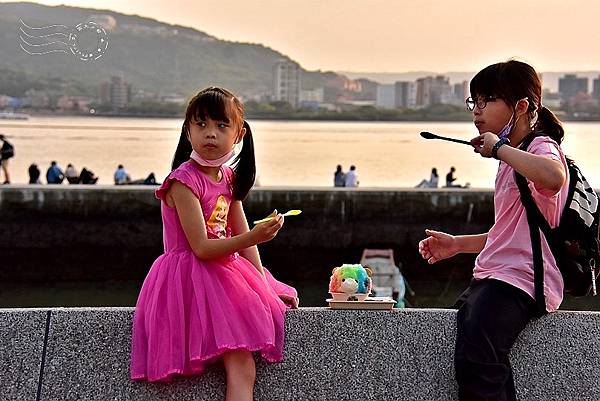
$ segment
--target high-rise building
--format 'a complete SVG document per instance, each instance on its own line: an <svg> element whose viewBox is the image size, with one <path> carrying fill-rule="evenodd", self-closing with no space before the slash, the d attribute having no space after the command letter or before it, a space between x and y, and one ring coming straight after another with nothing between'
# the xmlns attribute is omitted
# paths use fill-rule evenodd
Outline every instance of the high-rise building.
<svg viewBox="0 0 600 401"><path fill-rule="evenodd" d="M464 82L454 84L454 98L461 103L464 103L465 99L470 96L470 90L468 81L462 81Z"/></svg>
<svg viewBox="0 0 600 401"><path fill-rule="evenodd" d="M125 81L123 75L112 76L110 82L103 82L100 86L100 99L102 104L110 104L113 110L122 109L130 103L132 96L131 85Z"/></svg>
<svg viewBox="0 0 600 401"><path fill-rule="evenodd" d="M452 88L449 83L449 78L442 75L439 75L435 77L430 76L417 79L416 83L417 87L416 104L419 107L427 107L433 104L449 103L452 97Z"/></svg>
<svg viewBox="0 0 600 401"><path fill-rule="evenodd" d="M593 84L592 97L596 99L600 100L600 75L599 77L593 80Z"/></svg>
<svg viewBox="0 0 600 401"><path fill-rule="evenodd" d="M399 81L395 83L395 106L401 108L416 108L417 92L417 85L413 82Z"/></svg>
<svg viewBox="0 0 600 401"><path fill-rule="evenodd" d="M469 82L465 80L461 82L455 83L452 87L452 97L449 103L453 105L460 106L465 106L465 99L470 96L470 91Z"/></svg>
<svg viewBox="0 0 600 401"><path fill-rule="evenodd" d="M111 104L114 109L120 109L125 107L129 102L129 98L130 88L128 84L124 80L123 75L119 76L113 76L111 79L110 92Z"/></svg>
<svg viewBox="0 0 600 401"><path fill-rule="evenodd" d="M563 77L559 78L559 93L564 101L568 101L579 93L588 94L588 77L578 77L574 74L567 74Z"/></svg>
<svg viewBox="0 0 600 401"><path fill-rule="evenodd" d="M396 108L396 104L395 85L393 84L382 84L378 85L377 89L376 106L380 108L392 109Z"/></svg>
<svg viewBox="0 0 600 401"><path fill-rule="evenodd" d="M416 83L417 87L416 100L416 107L427 107L432 104L431 99L431 87L434 79L430 76L426 77L417 79Z"/></svg>
<svg viewBox="0 0 600 401"><path fill-rule="evenodd" d="M378 83L377 82L362 78L357 80L361 86L361 93L357 96L358 100L376 100L376 96Z"/></svg>
<svg viewBox="0 0 600 401"><path fill-rule="evenodd" d="M273 100L278 101L284 101L290 103L294 108L298 108L299 101L301 82L300 76L301 72L300 66L294 62L286 60L278 60L273 66Z"/></svg>
<svg viewBox="0 0 600 401"><path fill-rule="evenodd" d="M449 82L449 78L442 75L438 75L431 81L430 94L430 104L443 104L450 103L452 96L452 87Z"/></svg>

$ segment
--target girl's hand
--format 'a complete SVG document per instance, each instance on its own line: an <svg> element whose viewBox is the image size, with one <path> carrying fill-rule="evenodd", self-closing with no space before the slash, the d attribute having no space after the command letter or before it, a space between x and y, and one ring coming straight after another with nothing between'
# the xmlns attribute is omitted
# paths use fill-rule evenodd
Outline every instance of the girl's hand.
<svg viewBox="0 0 600 401"><path fill-rule="evenodd" d="M488 158L492 157L492 149L495 144L499 141L499 137L495 134L491 132L486 132L474 138L470 141L473 147L475 152L481 154L482 157Z"/></svg>
<svg viewBox="0 0 600 401"><path fill-rule="evenodd" d="M275 216L274 218L266 222L257 224L250 232L253 236L256 244L257 244L269 241L274 238L282 227L284 222L284 217L275 210L270 216Z"/></svg>
<svg viewBox="0 0 600 401"><path fill-rule="evenodd" d="M283 302L291 308L293 309L297 309L299 305L299 298L283 294L280 294L279 297Z"/></svg>
<svg viewBox="0 0 600 401"><path fill-rule="evenodd" d="M419 242L419 252L424 259L426 259L429 264L432 264L436 262L456 255L458 251L456 244L456 240L454 236L445 233L427 229L425 231L429 237Z"/></svg>

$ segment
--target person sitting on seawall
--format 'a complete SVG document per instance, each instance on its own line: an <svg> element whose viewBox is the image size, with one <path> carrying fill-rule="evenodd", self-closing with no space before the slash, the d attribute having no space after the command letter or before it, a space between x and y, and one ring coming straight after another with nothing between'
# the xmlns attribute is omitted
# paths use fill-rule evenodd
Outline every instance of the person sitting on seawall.
<svg viewBox="0 0 600 401"><path fill-rule="evenodd" d="M63 172L58 165L56 161L52 161L50 166L47 170L46 175L47 183L50 184L61 184L63 181L65 177Z"/></svg>
<svg viewBox="0 0 600 401"><path fill-rule="evenodd" d="M436 168L432 168L431 173L430 179L428 180L423 179L416 187L417 188L436 188L438 187L439 177Z"/></svg>
<svg viewBox="0 0 600 401"><path fill-rule="evenodd" d="M344 187L345 185L345 175L343 171L342 172L342 167L341 165L337 165L336 171L334 173L334 187Z"/></svg>
<svg viewBox="0 0 600 401"><path fill-rule="evenodd" d="M347 187L358 187L359 184L358 177L356 170L356 168L353 164L350 168L350 170L346 173L345 178L345 182L344 186Z"/></svg>
<svg viewBox="0 0 600 401"><path fill-rule="evenodd" d="M144 180L143 184L146 185L160 185L156 180L155 175L152 171L145 180L144 178Z"/></svg>
<svg viewBox="0 0 600 401"><path fill-rule="evenodd" d="M65 171L65 176L69 184L78 184L79 180L79 174L75 168L71 163L69 163Z"/></svg>
<svg viewBox="0 0 600 401"><path fill-rule="evenodd" d="M123 185L127 184L131 182L131 178L127 172L122 164L119 164L114 174L114 181L115 185Z"/></svg>
<svg viewBox="0 0 600 401"><path fill-rule="evenodd" d="M455 171L456 171L455 167L452 166L450 170L446 176L446 183L445 187L450 188L467 188L471 187L469 182L465 183L465 185L464 186L459 184L454 184L457 178L453 176Z"/></svg>
<svg viewBox="0 0 600 401"><path fill-rule="evenodd" d="M419 253L430 265L460 253L477 253L472 281L455 305L458 310L454 359L459 401L516 401L516 395L509 353L518 336L531 319L557 310L563 299L564 281L544 235L540 234L543 262L543 280L542 293L536 297L534 277L534 260L528 219L516 180L515 172L525 177L534 201L552 229L557 226L566 203L569 187L567 162L560 145L564 136L564 130L558 118L542 104L542 84L536 71L525 62L511 61L490 65L475 75L470 84L470 96L466 101L479 135L471 140L474 150L484 158L498 160L499 164L495 181L494 204L495 221L487 233L472 235L453 235L426 229L428 237L419 243ZM528 149L520 150L520 144L530 141Z"/></svg>
<svg viewBox="0 0 600 401"><path fill-rule="evenodd" d="M29 180L29 184L41 184L40 179L39 180L41 173L37 165L38 164L33 163L29 166L28 170Z"/></svg>
<svg viewBox="0 0 600 401"><path fill-rule="evenodd" d="M161 185L156 180L155 174L152 171L147 177L143 179L129 180L129 181L124 184L126 185Z"/></svg>
<svg viewBox="0 0 600 401"><path fill-rule="evenodd" d="M81 172L79 178L79 183L82 184L89 185L94 184L98 181L99 177L95 176L95 174L90 170L84 167Z"/></svg>

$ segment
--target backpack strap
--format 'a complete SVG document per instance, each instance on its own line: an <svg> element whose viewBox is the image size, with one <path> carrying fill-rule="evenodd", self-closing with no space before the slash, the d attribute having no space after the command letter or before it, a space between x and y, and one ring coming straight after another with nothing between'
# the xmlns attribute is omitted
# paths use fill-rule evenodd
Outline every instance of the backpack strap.
<svg viewBox="0 0 600 401"><path fill-rule="evenodd" d="M526 211L531 240L534 269L534 290L537 315L541 316L547 313L545 304L544 285L544 269L541 245L540 228L544 233L549 241L551 233L551 228L535 203L525 177L520 174L515 170L515 180L519 189L522 203ZM528 147L536 136L532 134L525 138L519 147L522 150L527 151Z"/></svg>

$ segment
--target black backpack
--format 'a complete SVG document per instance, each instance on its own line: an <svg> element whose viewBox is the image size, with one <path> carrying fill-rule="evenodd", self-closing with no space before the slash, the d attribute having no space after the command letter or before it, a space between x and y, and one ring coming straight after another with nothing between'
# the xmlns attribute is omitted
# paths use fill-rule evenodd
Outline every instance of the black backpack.
<svg viewBox="0 0 600 401"><path fill-rule="evenodd" d="M557 227L552 230L532 198L531 192L524 177L515 171L515 177L520 193L522 202L526 210L530 231L534 264L535 295L538 312L543 315L546 311L543 290L543 264L539 228L544 234L563 278L565 293L575 296L583 296L591 293L596 296L596 280L600 272L599 233L599 226L600 214L598 196L572 159L566 157L570 180L566 203ZM526 151L535 136L530 136L524 140L520 148Z"/></svg>
<svg viewBox="0 0 600 401"><path fill-rule="evenodd" d="M2 146L0 149L0 159L5 160L13 157L15 153L14 150L14 146L9 143L6 141L4 141Z"/></svg>

